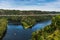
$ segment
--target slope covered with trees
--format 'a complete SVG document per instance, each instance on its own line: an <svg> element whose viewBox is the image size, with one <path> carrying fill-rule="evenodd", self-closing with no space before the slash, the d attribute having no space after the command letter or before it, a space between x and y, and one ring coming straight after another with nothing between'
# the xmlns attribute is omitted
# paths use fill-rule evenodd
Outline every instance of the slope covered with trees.
<svg viewBox="0 0 60 40"><path fill-rule="evenodd" d="M6 18L0 18L0 40L2 39L2 38L5 34L7 27L7 22Z"/></svg>
<svg viewBox="0 0 60 40"><path fill-rule="evenodd" d="M55 16L52 18L52 22L51 25L49 25L44 28L40 30L36 30L38 31L32 33L32 40L60 40L60 16Z"/></svg>

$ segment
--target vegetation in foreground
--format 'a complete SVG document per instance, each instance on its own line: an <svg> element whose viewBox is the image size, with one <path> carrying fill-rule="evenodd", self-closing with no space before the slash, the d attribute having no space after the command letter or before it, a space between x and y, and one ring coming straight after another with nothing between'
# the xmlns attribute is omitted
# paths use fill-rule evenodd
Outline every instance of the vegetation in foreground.
<svg viewBox="0 0 60 40"><path fill-rule="evenodd" d="M7 22L6 18L0 18L0 40L1 40L4 35L5 31L6 33L7 26Z"/></svg>
<svg viewBox="0 0 60 40"><path fill-rule="evenodd" d="M38 31L32 33L32 39L30 40L60 40L60 16L56 16L52 18L52 24L47 26L44 28L40 30L36 30Z"/></svg>

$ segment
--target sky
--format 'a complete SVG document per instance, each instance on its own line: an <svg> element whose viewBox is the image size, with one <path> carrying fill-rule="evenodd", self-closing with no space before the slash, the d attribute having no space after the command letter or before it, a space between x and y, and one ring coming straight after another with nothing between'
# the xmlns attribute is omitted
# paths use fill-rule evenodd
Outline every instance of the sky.
<svg viewBox="0 0 60 40"><path fill-rule="evenodd" d="M49 11L60 11L60 0L0 0L0 9L8 9L13 10L11 9L20 10L36 10Z"/></svg>

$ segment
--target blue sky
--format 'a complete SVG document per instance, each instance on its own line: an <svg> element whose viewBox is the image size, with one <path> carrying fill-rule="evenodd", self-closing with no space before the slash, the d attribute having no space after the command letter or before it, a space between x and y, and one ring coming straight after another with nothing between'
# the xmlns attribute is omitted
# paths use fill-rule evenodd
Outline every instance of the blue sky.
<svg viewBox="0 0 60 40"><path fill-rule="evenodd" d="M60 0L0 0L0 9L10 9L23 10L36 10L49 11L60 11Z"/></svg>

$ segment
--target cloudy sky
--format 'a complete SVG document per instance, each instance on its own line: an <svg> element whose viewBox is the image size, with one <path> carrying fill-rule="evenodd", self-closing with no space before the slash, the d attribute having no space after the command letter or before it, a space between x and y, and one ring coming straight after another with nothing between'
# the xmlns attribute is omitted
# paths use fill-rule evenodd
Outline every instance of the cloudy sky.
<svg viewBox="0 0 60 40"><path fill-rule="evenodd" d="M23 10L36 10L49 11L60 11L60 0L0 0L0 9L10 9Z"/></svg>

